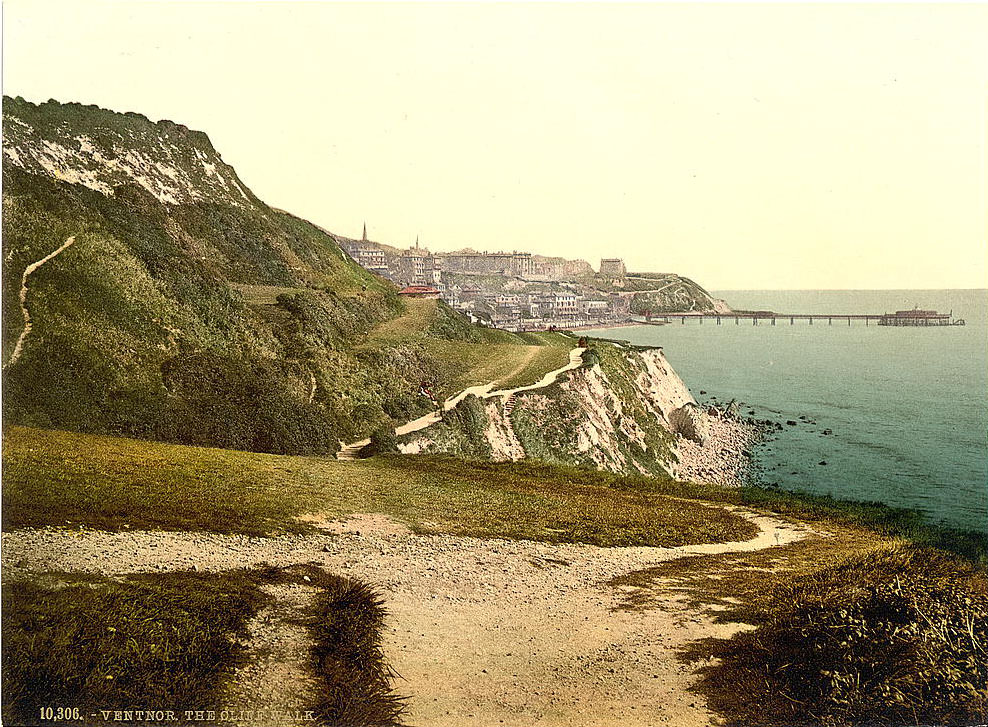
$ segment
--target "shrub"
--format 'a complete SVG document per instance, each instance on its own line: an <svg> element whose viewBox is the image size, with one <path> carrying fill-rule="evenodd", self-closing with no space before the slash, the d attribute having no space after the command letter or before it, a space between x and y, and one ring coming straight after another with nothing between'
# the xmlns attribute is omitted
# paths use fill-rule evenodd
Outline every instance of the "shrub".
<svg viewBox="0 0 988 727"><path fill-rule="evenodd" d="M427 332L431 337L451 340L476 342L483 339L482 333L475 325L470 323L463 315L453 310L449 305L442 301L438 301L435 312L435 317L429 327Z"/></svg>
<svg viewBox="0 0 988 727"><path fill-rule="evenodd" d="M373 588L361 582L320 573L318 579L325 589L317 606L312 630L316 640L313 652L316 671L324 687L324 695L317 709L324 724L345 725L354 727L398 725L404 709L404 699L393 691L391 685L397 674L386 664L382 644L386 613L380 597Z"/></svg>
<svg viewBox="0 0 988 727"><path fill-rule="evenodd" d="M182 443L282 454L315 454L334 453L338 447L334 431L320 407L305 400L299 393L301 386L289 363L266 360L250 360L224 356L210 352L201 352L169 361L163 367L163 378L173 395L166 437Z"/></svg>
<svg viewBox="0 0 988 727"><path fill-rule="evenodd" d="M595 347L589 347L582 353L582 366L586 368L591 368L600 363L600 357Z"/></svg>
<svg viewBox="0 0 988 727"><path fill-rule="evenodd" d="M467 456L486 458L492 456L492 449L485 432L489 422L485 404L481 399L470 393L453 409L443 413L443 424L448 426L454 431L461 433L463 437L462 449L461 453Z"/></svg>
<svg viewBox="0 0 988 727"><path fill-rule="evenodd" d="M396 453L399 451L398 446L398 441L395 432L393 423L380 426L370 435L370 444L361 451L361 456L368 457L379 454Z"/></svg>
<svg viewBox="0 0 988 727"><path fill-rule="evenodd" d="M723 654L724 668L715 672L718 685L731 684L735 695L746 695L736 703L757 711L744 715L744 724L823 724L836 725L929 723L968 724L988 718L988 577L976 567L933 549L895 545L849 560L800 579L780 591L762 627L731 639Z"/></svg>

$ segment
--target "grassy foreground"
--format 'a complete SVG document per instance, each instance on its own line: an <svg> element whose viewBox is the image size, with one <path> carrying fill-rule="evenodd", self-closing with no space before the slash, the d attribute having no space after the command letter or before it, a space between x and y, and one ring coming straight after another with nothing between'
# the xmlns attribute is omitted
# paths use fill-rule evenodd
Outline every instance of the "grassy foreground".
<svg viewBox="0 0 988 727"><path fill-rule="evenodd" d="M129 577L123 580L63 575L53 582L5 582L3 588L3 724L28 725L54 721L99 723L99 710L134 709L172 710L180 720L184 709L215 709L220 706L218 692L223 674L241 662L243 655L234 638L245 633L246 624L266 596L244 576L171 573ZM79 711L50 716L41 714L45 707Z"/></svg>
<svg viewBox="0 0 988 727"><path fill-rule="evenodd" d="M873 529L838 523L839 513L829 520L817 518L827 532L781 547L747 553L691 556L623 575L610 581L621 599L620 609L636 611L654 608L670 597L684 599L691 611L708 614L715 622L754 624L757 628L723 639L708 639L688 645L680 657L687 663L699 663L701 678L696 688L731 727L792 727L799 726L856 727L863 725L968 725L988 722L988 577L983 567L944 551L878 535Z"/></svg>
<svg viewBox="0 0 988 727"><path fill-rule="evenodd" d="M378 594L366 583L329 574L313 566L206 574L183 572L130 576L120 579L52 573L37 579L3 584L3 723L9 725L68 724L103 724L110 720L105 714L127 709L131 720L141 724L200 724L233 721L224 715L246 706L228 704L226 685L247 656L239 640L247 634L247 622L274 600L260 588L269 583L304 583L321 589L305 622L312 637L310 660L321 687L321 699L311 707L315 725L398 725L405 703L391 688L396 676L385 663L381 640L386 615ZM250 704L249 709L285 709L284 705Z"/></svg>
<svg viewBox="0 0 988 727"><path fill-rule="evenodd" d="M481 537L521 538L554 542L580 542L604 546L631 545L672 546L693 543L744 540L754 536L757 528L747 520L713 504L681 500L682 495L716 494L714 488L695 488L647 478L623 478L594 471L523 463L498 464L433 457L379 457L354 463L325 458L271 455L173 445L120 438L9 426L3 435L3 528L56 526L207 531L258 535L305 531L312 527L297 518L315 514L330 520L359 512L383 512L421 532L442 532Z"/></svg>

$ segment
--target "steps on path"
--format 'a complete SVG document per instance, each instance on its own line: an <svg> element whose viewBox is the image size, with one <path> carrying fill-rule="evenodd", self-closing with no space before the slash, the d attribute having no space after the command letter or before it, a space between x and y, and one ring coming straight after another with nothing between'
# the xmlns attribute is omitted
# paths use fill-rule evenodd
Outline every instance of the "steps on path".
<svg viewBox="0 0 988 727"><path fill-rule="evenodd" d="M513 393L506 398L504 404L503 409L505 416L510 415L514 408L517 400L517 394Z"/></svg>
<svg viewBox="0 0 988 727"><path fill-rule="evenodd" d="M362 449L370 444L369 438L343 446L336 455L336 459L342 461L354 461L360 459L359 453Z"/></svg>

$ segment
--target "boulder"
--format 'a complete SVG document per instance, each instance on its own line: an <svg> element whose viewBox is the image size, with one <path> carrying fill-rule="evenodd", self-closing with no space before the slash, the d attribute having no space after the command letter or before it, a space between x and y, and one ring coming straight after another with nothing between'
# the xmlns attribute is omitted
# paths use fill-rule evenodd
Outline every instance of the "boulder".
<svg viewBox="0 0 988 727"><path fill-rule="evenodd" d="M710 434L710 422L708 414L695 404L688 403L683 406L671 412L669 419L673 432L693 441L703 444L708 438Z"/></svg>

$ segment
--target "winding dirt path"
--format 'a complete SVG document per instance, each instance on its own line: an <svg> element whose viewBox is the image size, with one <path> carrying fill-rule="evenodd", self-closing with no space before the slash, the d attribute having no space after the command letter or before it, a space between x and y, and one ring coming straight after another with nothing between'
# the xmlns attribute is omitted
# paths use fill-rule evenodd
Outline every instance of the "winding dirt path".
<svg viewBox="0 0 988 727"><path fill-rule="evenodd" d="M544 388L556 382L559 376L580 366L585 348L577 347L570 351L569 360L565 365L546 374L537 383L506 389L491 391L497 382L490 382L486 384L469 387L444 401L442 411L450 411L468 396L472 394L482 399L511 396L520 392ZM396 427L395 434L399 436L422 430L441 421L442 415L440 411L434 411ZM339 460L351 460L356 458L360 450L370 444L370 439L366 438L343 446L336 456Z"/></svg>
<svg viewBox="0 0 988 727"><path fill-rule="evenodd" d="M20 294L19 293L20 305L24 321L24 327L16 343L11 357L5 366L5 368L15 363L21 356L24 343L32 327L31 317L27 307L28 277L39 268L60 254L74 244L76 239L74 235L67 238L61 246L51 253L39 260L28 265L22 274Z"/></svg>
<svg viewBox="0 0 988 727"><path fill-rule="evenodd" d="M726 637L743 626L713 623L708 616L690 610L675 596L662 596L657 608L642 612L617 611L622 595L606 583L614 577L687 555L751 551L788 544L805 537L808 531L767 516L732 508L759 526L759 535L749 541L664 548L634 547L617 548L416 534L383 515L358 515L344 522L317 522L325 531L318 535L257 538L186 532L72 532L55 529L13 531L4 535L2 565L9 580L42 572L68 571L113 574L196 569L201 571L306 564L373 583L381 590L390 618L384 645L388 660L401 676L396 690L410 696L408 724L478 727L503 724L521 726L601 725L706 727L713 717L700 698L689 691L695 680L692 668L677 659L680 646L707 636ZM312 685L300 657L310 646L307 633L290 626L309 594L298 590L291 593L271 592L279 600L251 625L250 653L264 656L236 675L229 693L243 703L279 709L300 708Z"/></svg>

